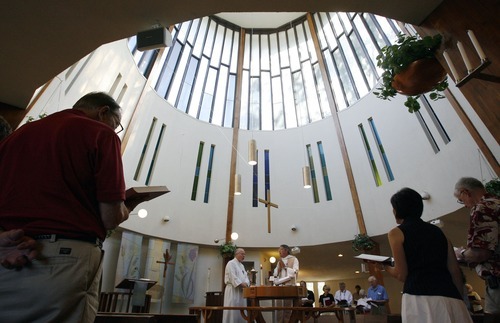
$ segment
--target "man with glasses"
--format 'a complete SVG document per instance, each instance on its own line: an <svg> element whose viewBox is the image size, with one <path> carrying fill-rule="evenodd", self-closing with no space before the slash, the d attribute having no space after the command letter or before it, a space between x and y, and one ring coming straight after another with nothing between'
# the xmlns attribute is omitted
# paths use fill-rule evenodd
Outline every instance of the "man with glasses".
<svg viewBox="0 0 500 323"><path fill-rule="evenodd" d="M0 322L94 322L98 304L98 285L101 277L102 253L102 242L106 237L107 230L113 229L128 218L129 214L142 200L125 201L125 185L121 155L121 142L114 130L120 127L121 118L120 107L113 98L103 92L93 92L84 96L75 103L72 109L63 110L36 121L25 124L0 143L0 227L0 258L4 266L0 268ZM35 258L32 249L33 241L39 254Z"/></svg>
<svg viewBox="0 0 500 323"><path fill-rule="evenodd" d="M486 281L485 308L485 322L500 322L500 250L499 241L500 233L499 228L500 198L487 192L482 183L478 179L467 177L459 179L455 186L454 195L459 203L470 209L470 225L468 235L466 248L459 248L455 250L457 259L467 263L471 266L475 266L477 274Z"/></svg>

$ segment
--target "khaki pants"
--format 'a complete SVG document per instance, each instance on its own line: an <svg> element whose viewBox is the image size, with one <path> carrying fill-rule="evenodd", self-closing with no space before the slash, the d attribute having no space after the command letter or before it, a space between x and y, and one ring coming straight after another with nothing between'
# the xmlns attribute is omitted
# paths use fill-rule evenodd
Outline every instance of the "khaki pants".
<svg viewBox="0 0 500 323"><path fill-rule="evenodd" d="M98 305L98 287L102 270L101 266L102 254L100 248L90 243L72 240L60 240L53 242L46 240L38 240L42 255L30 265L19 270L10 270L0 267L0 322L6 323L63 322L94 322Z"/></svg>

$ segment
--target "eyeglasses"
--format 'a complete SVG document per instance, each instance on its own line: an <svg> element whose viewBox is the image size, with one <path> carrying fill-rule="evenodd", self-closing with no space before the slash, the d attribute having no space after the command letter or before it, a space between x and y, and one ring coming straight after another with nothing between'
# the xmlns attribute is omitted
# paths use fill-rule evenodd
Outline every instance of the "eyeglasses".
<svg viewBox="0 0 500 323"><path fill-rule="evenodd" d="M124 129L121 123L119 123L119 124L115 130L116 135L117 134L121 133Z"/></svg>
<svg viewBox="0 0 500 323"><path fill-rule="evenodd" d="M461 200L460 197L464 191L465 190L461 190L458 195L459 199L458 197L457 202L458 204L462 204L463 206L464 202L464 201Z"/></svg>

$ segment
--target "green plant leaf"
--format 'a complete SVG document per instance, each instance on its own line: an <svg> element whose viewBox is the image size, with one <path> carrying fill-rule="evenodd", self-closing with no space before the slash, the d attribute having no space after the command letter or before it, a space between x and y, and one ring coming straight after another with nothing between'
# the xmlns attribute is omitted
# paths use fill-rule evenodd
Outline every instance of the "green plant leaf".
<svg viewBox="0 0 500 323"><path fill-rule="evenodd" d="M377 66L383 69L381 76L381 87L377 88L373 93L378 98L386 100L396 96L397 92L392 86L394 76L404 70L413 62L419 59L434 57L436 51L439 47L442 41L442 36L439 34L432 36L426 36L422 38L415 36L409 36L400 33L395 44L386 46L380 49L380 54L376 56ZM431 99L435 100L444 98L443 94L437 93L443 91L449 86L446 79L435 87L430 95ZM417 111L421 108L417 97L408 97L405 105L410 113Z"/></svg>

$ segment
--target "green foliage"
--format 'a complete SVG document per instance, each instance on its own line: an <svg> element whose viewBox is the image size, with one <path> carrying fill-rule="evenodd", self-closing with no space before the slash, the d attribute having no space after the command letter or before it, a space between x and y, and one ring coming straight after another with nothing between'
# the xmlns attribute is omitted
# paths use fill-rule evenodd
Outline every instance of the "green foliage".
<svg viewBox="0 0 500 323"><path fill-rule="evenodd" d="M234 254L237 248L238 247L231 242L229 242L219 246L219 250L220 254L224 257L234 257Z"/></svg>
<svg viewBox="0 0 500 323"><path fill-rule="evenodd" d="M27 123L37 120L32 116L28 116L26 123ZM47 114L45 113L38 115L38 119L41 119L47 116Z"/></svg>
<svg viewBox="0 0 500 323"><path fill-rule="evenodd" d="M379 98L387 100L396 96L397 92L392 86L394 76L404 70L413 62L420 59L429 58L433 58L442 41L442 36L438 34L434 36L429 36L419 39L415 36L409 36L399 33L396 44L383 47L380 54L376 57L377 61L377 66L384 70L381 76L382 80L382 86L376 89L373 93ZM440 92L444 91L449 86L446 79L433 88L429 96L433 100L437 100L445 97ZM418 101L419 95L415 96L408 96L407 100L404 105L407 107L409 112L412 113L420 109L420 105Z"/></svg>
<svg viewBox="0 0 500 323"><path fill-rule="evenodd" d="M355 251L359 251L370 250L374 248L375 246L375 242L366 234L358 234L354 236L354 240L352 242L352 249Z"/></svg>
<svg viewBox="0 0 500 323"><path fill-rule="evenodd" d="M488 193L495 195L500 197L500 179L498 178L496 178L489 181L485 184L485 188Z"/></svg>

